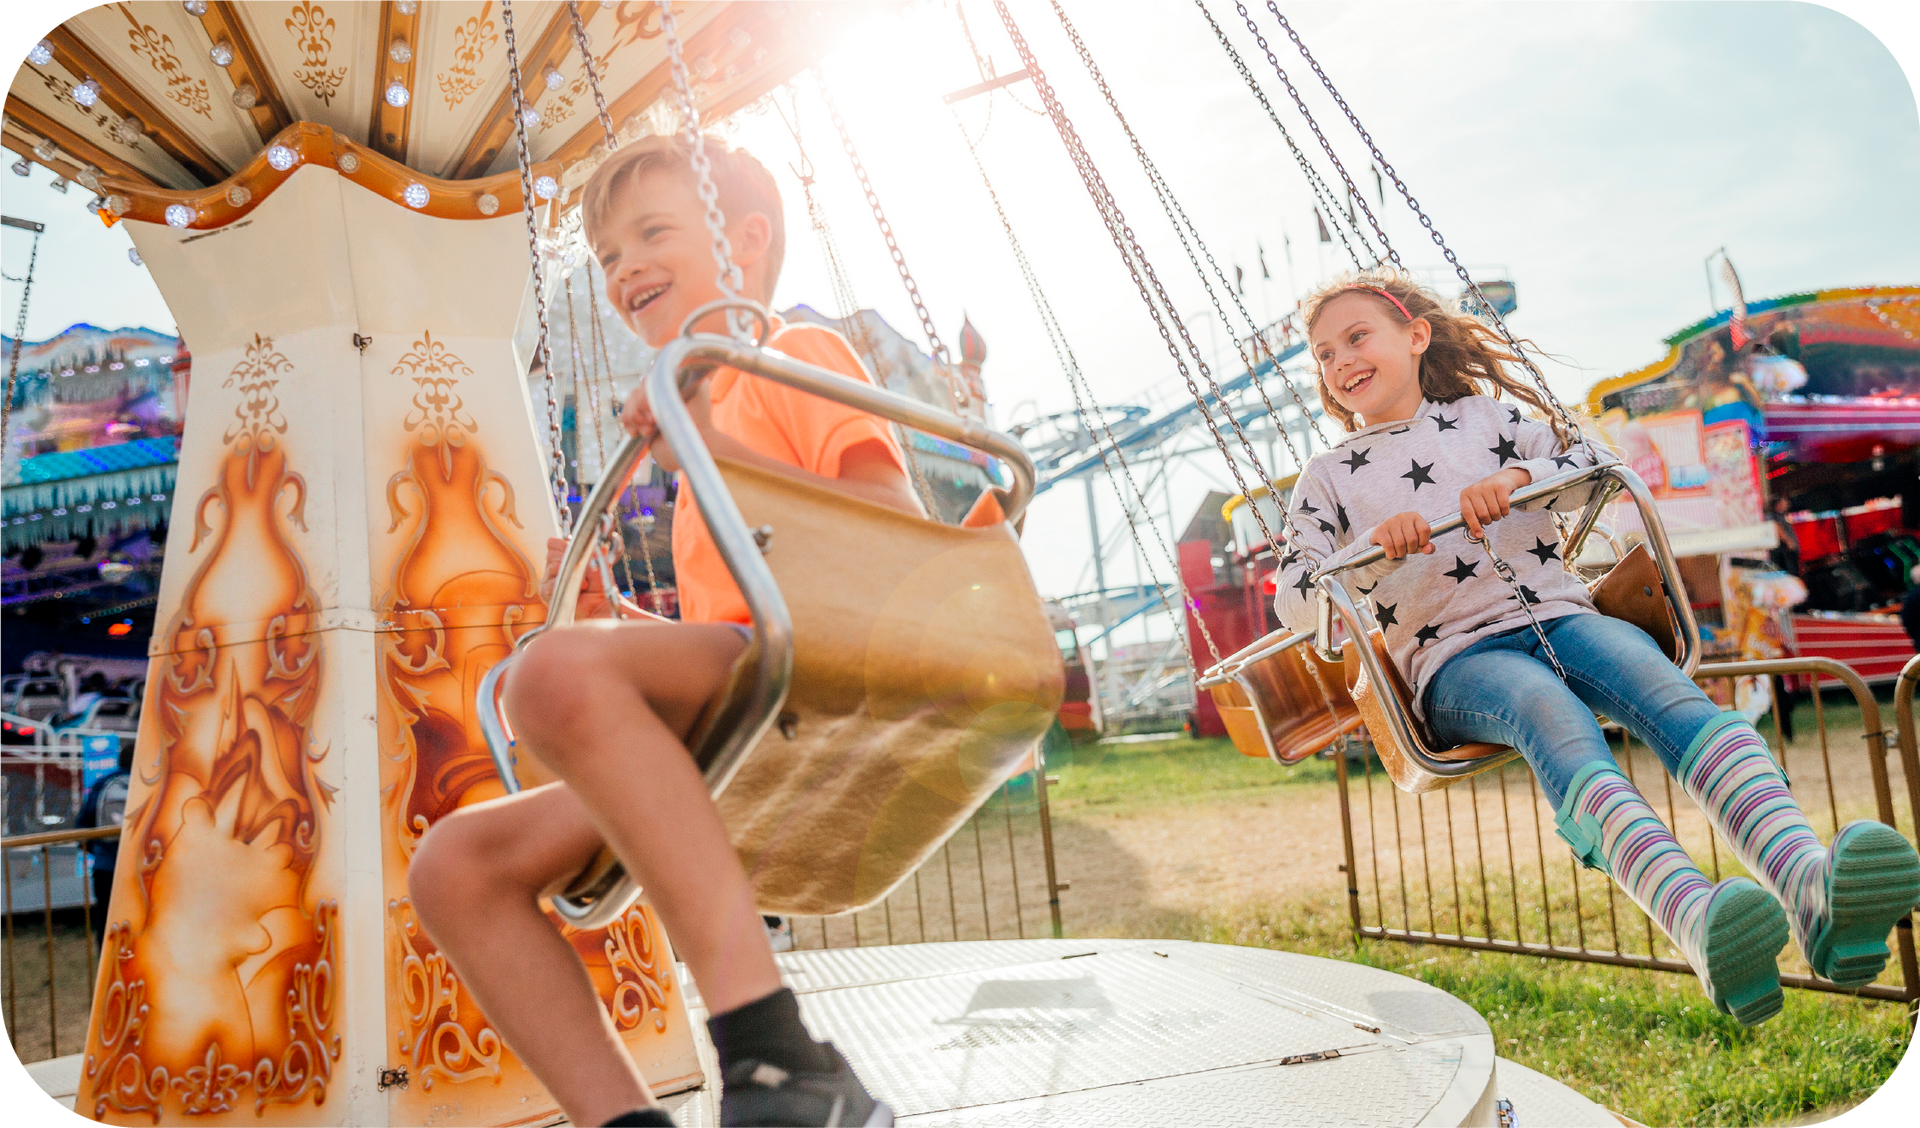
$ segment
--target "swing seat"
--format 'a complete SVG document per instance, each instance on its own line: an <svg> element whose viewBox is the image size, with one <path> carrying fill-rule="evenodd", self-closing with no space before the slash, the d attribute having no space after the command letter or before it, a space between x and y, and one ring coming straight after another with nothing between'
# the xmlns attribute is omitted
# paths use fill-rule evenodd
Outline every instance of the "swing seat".
<svg viewBox="0 0 1920 1128"><path fill-rule="evenodd" d="M1318 752L1361 727L1362 720L1340 671L1304 645L1312 634L1289 635L1276 631L1229 657L1204 675L1200 684L1209 691L1235 748L1244 755L1271 759L1280 764L1293 764Z"/></svg>
<svg viewBox="0 0 1920 1128"><path fill-rule="evenodd" d="M1416 794L1435 790L1510 761L1518 752L1505 746L1478 742L1439 749L1412 708L1412 691L1389 655L1382 632L1364 621L1349 592L1339 583L1339 573L1383 559L1384 550L1376 549L1314 578L1324 600L1317 649L1325 649L1335 615L1346 625L1349 641L1341 648L1351 696L1390 778L1399 789ZM1562 558L1574 560L1604 505L1615 491L1624 489L1638 506L1648 538L1589 588L1600 612L1628 621L1645 630L1682 671L1690 675L1698 662L1697 627L1650 492L1638 476L1621 464L1613 463L1563 474L1515 491L1510 500L1516 507L1600 479L1600 483L1569 539ZM1465 525L1458 514L1430 526L1434 539ZM1366 637L1370 645L1361 653L1351 643L1353 637Z"/></svg>
<svg viewBox="0 0 1920 1128"><path fill-rule="evenodd" d="M920 865L1034 754L1063 700L1065 672L1047 616L1008 519L1025 504L996 489L982 496L961 526L947 526L748 465L713 459L693 434L683 442L671 409L661 411L662 426L686 465L704 516L755 617L755 636L720 693L707 705L688 742L764 912L788 915L832 915L855 911L883 898ZM805 369L813 382L785 381L931 431L925 406L777 355L697 338L722 363L777 379ZM640 890L606 848L554 901L568 922L584 929L616 917ZM938 413L940 432L1008 459L1025 455L1014 441ZM510 791L550 777L522 756ZM660 365L684 365L699 348L680 341L664 350ZM729 540L752 546L750 528L765 542L747 561L729 551ZM482 687L482 716L497 705L497 677ZM598 487L577 527L597 529ZM1030 462L1014 472L1030 497ZM768 709L768 681L787 685ZM913 405L905 418L886 408Z"/></svg>

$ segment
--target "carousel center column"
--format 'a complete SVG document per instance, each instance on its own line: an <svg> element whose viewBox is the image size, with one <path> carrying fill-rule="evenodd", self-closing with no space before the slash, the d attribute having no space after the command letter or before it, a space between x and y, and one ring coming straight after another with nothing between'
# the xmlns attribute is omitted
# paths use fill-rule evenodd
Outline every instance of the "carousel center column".
<svg viewBox="0 0 1920 1128"><path fill-rule="evenodd" d="M555 1104L502 1041L414 916L406 870L421 835L450 811L503 793L474 716L476 684L545 613L537 585L554 519L541 448L512 336L531 272L517 175L465 182L433 181L312 123L297 123L224 185L191 194L111 186L132 236L195 353L196 387L181 456L123 850L110 907L76 1110L123 1123L508 1124L549 1116ZM640 902L608 929L567 933L649 1083L662 1093L700 1083L700 1072L669 948L651 908Z"/></svg>

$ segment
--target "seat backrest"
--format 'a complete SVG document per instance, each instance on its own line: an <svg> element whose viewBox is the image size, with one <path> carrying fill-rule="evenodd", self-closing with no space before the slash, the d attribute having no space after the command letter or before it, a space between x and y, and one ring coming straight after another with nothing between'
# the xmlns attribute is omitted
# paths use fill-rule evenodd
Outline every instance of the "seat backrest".
<svg viewBox="0 0 1920 1128"><path fill-rule="evenodd" d="M1419 793L1447 787L1461 777L1441 775L1424 767L1399 744L1386 717L1383 693L1391 693L1419 738L1429 747L1435 759L1459 762L1487 760L1490 768L1512 755L1513 750L1501 745L1474 742L1443 749L1436 748L1430 734L1413 711L1411 691L1388 652L1381 630L1369 630L1369 642L1390 683L1382 690L1374 685L1350 640L1343 645L1344 666L1353 700L1384 767L1394 784L1405 792Z"/></svg>
<svg viewBox="0 0 1920 1128"><path fill-rule="evenodd" d="M1340 671L1323 662L1303 643L1240 668L1234 680L1211 691L1235 746L1245 755L1276 758L1281 763L1294 763L1317 752L1342 735L1360 727L1359 716Z"/></svg>
<svg viewBox="0 0 1920 1128"><path fill-rule="evenodd" d="M823 916L853 910L880 899L945 841L1015 771L1049 727L1063 697L1064 667L1042 604L1012 530L1002 521L978 527L945 526L723 458L719 466L749 527L772 526L766 558L790 611L794 631L793 680L780 723L763 736L716 802L766 912ZM751 649L694 741L696 756L711 757L758 659Z"/></svg>

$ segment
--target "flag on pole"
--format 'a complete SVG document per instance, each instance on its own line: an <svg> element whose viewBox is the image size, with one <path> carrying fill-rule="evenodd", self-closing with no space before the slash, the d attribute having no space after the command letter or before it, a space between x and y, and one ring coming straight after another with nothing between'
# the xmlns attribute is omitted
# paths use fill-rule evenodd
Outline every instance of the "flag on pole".
<svg viewBox="0 0 1920 1128"><path fill-rule="evenodd" d="M1370 168L1376 183L1376 191L1380 204L1384 209L1384 188L1382 175L1378 167L1370 162Z"/></svg>
<svg viewBox="0 0 1920 1128"><path fill-rule="evenodd" d="M1244 273L1242 268L1236 263L1234 266L1235 288L1237 293L1241 295L1245 294L1244 283Z"/></svg>
<svg viewBox="0 0 1920 1128"><path fill-rule="evenodd" d="M1357 220L1355 210L1356 194L1350 193L1348 215L1350 229L1357 230Z"/></svg>
<svg viewBox="0 0 1920 1128"><path fill-rule="evenodd" d="M1721 275L1731 294L1730 328L1731 340L1735 349L1741 348L1752 339L1747 329L1746 322L1747 311L1739 278L1731 261L1722 253Z"/></svg>
<svg viewBox="0 0 1920 1128"><path fill-rule="evenodd" d="M1257 242L1256 246L1257 252L1257 257L1261 273L1262 280L1270 280L1271 276L1267 266L1264 260L1264 248Z"/></svg>
<svg viewBox="0 0 1920 1128"><path fill-rule="evenodd" d="M1323 217L1316 207L1314 213L1318 227L1318 233L1319 241L1323 243L1330 243L1333 241Z"/></svg>

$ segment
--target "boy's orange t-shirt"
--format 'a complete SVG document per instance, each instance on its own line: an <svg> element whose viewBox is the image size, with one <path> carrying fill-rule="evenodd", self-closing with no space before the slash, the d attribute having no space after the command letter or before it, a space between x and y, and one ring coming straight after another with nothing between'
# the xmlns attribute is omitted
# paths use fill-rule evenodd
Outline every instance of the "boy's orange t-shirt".
<svg viewBox="0 0 1920 1128"><path fill-rule="evenodd" d="M906 464L885 419L733 368L719 368L711 375L712 421L716 429L735 438L761 454L828 478L838 478L842 454L862 442L881 442L903 474ZM685 475L681 474L672 531L675 572L681 616L686 621L750 623L748 608L723 561L699 511ZM871 385L870 379L846 340L832 330L806 322L789 326L776 316L767 345L787 356Z"/></svg>

